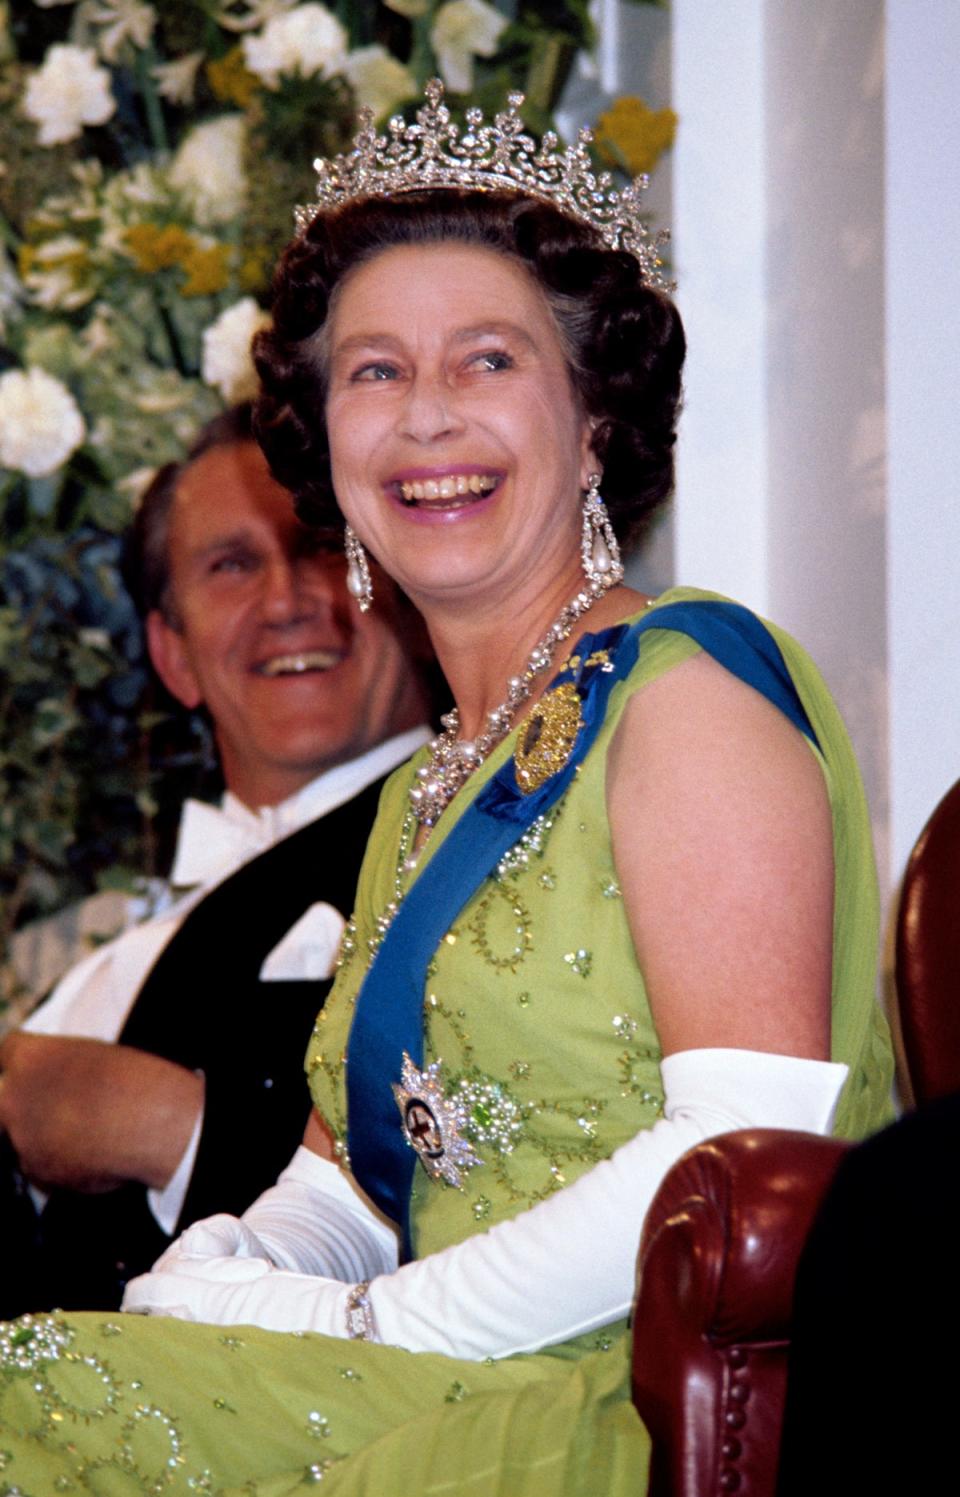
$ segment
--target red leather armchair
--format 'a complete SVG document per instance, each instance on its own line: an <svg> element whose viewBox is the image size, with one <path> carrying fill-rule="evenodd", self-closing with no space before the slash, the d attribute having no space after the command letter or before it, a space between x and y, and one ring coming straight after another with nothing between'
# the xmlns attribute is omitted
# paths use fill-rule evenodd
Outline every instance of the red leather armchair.
<svg viewBox="0 0 960 1497"><path fill-rule="evenodd" d="M847 1146L837 1140L780 1130L757 1129L723 1135L694 1148L669 1172L648 1213L640 1253L640 1283L634 1323L633 1376L634 1401L653 1439L650 1497L705 1497L736 1492L743 1497L770 1497L775 1489L794 1282L800 1252L819 1202Z"/></svg>

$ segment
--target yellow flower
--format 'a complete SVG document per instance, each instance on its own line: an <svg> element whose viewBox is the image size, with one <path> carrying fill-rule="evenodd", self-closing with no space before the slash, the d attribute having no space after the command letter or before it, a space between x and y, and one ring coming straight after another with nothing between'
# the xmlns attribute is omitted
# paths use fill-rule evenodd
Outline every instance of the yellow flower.
<svg viewBox="0 0 960 1497"><path fill-rule="evenodd" d="M161 226L146 222L133 225L127 229L124 237L127 248L133 259L137 269L146 274L153 274L160 270L183 264L196 243L191 236L178 225Z"/></svg>
<svg viewBox="0 0 960 1497"><path fill-rule="evenodd" d="M186 297L214 294L224 289L229 281L229 250L225 245L216 244L210 247L194 246L183 259L182 266L188 277L182 287L182 295Z"/></svg>
<svg viewBox="0 0 960 1497"><path fill-rule="evenodd" d="M127 229L124 237L127 248L138 270L147 274L178 267L184 271L186 278L180 293L186 297L213 294L224 289L229 281L230 250L222 244L204 245L178 225L159 226L152 223L139 223Z"/></svg>
<svg viewBox="0 0 960 1497"><path fill-rule="evenodd" d="M255 247L244 254L238 269L238 283L242 291L256 293L264 290L269 284L273 258L263 247Z"/></svg>
<svg viewBox="0 0 960 1497"><path fill-rule="evenodd" d="M206 72L210 86L218 101L235 105L241 109L246 109L260 86L258 78L245 67L243 49L239 45L230 49L222 58L209 61L206 65Z"/></svg>
<svg viewBox="0 0 960 1497"><path fill-rule="evenodd" d="M654 111L639 97L626 96L618 99L611 108L599 117L596 126L596 145L601 156L612 165L624 168L633 176L651 172L662 154L673 144L678 118L672 108Z"/></svg>

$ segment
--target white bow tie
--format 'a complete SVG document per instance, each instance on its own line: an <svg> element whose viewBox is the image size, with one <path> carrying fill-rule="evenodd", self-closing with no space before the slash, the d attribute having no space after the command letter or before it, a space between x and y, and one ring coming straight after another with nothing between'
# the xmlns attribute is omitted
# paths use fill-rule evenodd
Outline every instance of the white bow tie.
<svg viewBox="0 0 960 1497"><path fill-rule="evenodd" d="M293 829L279 812L279 808L267 807L256 813L229 799L225 809L189 798L183 806L175 856L170 878L173 887L185 889L217 882L231 874L243 864L267 849Z"/></svg>

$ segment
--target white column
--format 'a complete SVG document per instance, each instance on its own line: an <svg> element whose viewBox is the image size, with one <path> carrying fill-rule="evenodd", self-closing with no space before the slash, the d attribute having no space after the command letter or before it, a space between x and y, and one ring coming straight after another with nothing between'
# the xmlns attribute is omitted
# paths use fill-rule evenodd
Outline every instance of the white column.
<svg viewBox="0 0 960 1497"><path fill-rule="evenodd" d="M895 887L912 844L938 799L960 774L960 231L960 7L955 0L726 0L719 5L673 0L673 101L681 122L674 157L674 258L691 346L675 526L676 578L719 588L776 617L803 639L821 665L848 721L868 786L884 890Z"/></svg>
<svg viewBox="0 0 960 1497"><path fill-rule="evenodd" d="M883 342L883 0L859 0L856 6L825 0L727 0L717 7L675 0L673 45L675 106L680 116L674 187L677 271L691 346L687 406L682 433L676 540L678 579L706 583L745 601L795 632L820 664L849 724L867 784L884 879L888 813Z"/></svg>
<svg viewBox="0 0 960 1497"><path fill-rule="evenodd" d="M673 0L673 105L681 119L673 159L674 234L672 256L679 285L677 296L690 342L680 446L675 523L676 580L711 587L767 612L767 434L765 370L766 320L766 245L764 105L764 0L729 0L709 5L700 0Z"/></svg>
<svg viewBox="0 0 960 1497"><path fill-rule="evenodd" d="M960 775L960 303L960 82L960 7L951 0L888 0L887 167L887 368L890 447L888 584L890 614L892 863L899 877L911 846L938 799Z"/></svg>
<svg viewBox="0 0 960 1497"><path fill-rule="evenodd" d="M888 865L888 703L884 366L883 2L875 0L840 6L833 0L770 0L766 7L766 107L768 491L768 582L770 615L799 638L817 661L846 718L867 786L882 882Z"/></svg>

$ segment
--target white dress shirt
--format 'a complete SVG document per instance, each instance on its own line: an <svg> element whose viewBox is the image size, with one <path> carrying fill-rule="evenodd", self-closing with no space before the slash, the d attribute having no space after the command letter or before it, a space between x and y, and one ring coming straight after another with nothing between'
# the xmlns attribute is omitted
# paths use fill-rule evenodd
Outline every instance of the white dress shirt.
<svg viewBox="0 0 960 1497"><path fill-rule="evenodd" d="M252 811L228 791L219 807L188 800L184 806L168 891L155 905L154 915L91 952L65 975L47 1000L21 1026L29 1032L116 1041L148 973L189 912L217 885L247 862L291 834L341 806L412 755L432 734L424 725L393 737L357 758L325 772L281 804ZM264 980L325 978L332 973L344 922L342 914L326 903L311 906L266 958L260 974ZM202 1123L202 1112L186 1151L166 1188L148 1191L148 1201L158 1224L171 1233L179 1216L193 1170Z"/></svg>

